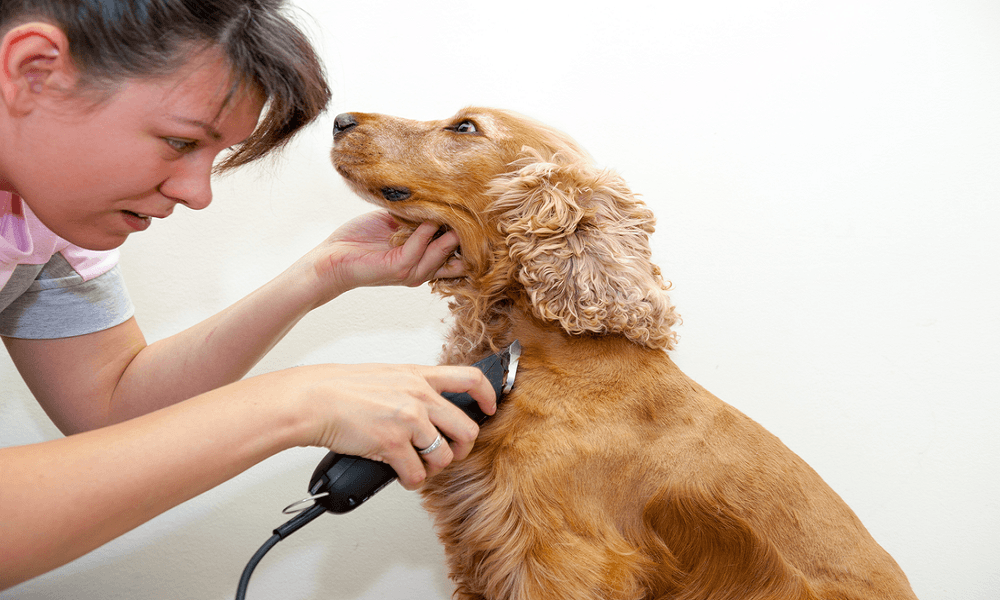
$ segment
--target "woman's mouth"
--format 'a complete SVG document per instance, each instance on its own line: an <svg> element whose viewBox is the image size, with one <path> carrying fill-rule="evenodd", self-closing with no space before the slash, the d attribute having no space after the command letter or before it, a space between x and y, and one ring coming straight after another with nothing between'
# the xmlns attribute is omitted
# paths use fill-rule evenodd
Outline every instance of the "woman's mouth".
<svg viewBox="0 0 1000 600"><path fill-rule="evenodd" d="M124 210L121 211L128 226L137 231L143 231L151 225L152 216L125 210Z"/></svg>

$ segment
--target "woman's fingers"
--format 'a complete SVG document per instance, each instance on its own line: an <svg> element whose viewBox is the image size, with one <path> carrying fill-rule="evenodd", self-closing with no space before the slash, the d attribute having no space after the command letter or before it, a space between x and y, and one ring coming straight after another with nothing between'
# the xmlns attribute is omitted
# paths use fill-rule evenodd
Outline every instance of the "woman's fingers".
<svg viewBox="0 0 1000 600"><path fill-rule="evenodd" d="M454 460L455 456L453 451L446 436L435 430L435 437L429 442L425 444L422 442L413 444L417 453L425 464L428 478L435 475L446 467Z"/></svg>
<svg viewBox="0 0 1000 600"><path fill-rule="evenodd" d="M486 414L493 414L496 409L496 398L491 384L479 370L473 367L447 367L421 367L420 374L437 393L428 402L427 414L428 420L434 427L433 431L425 431L422 424L412 440L414 451L424 464L427 477L433 476L449 465L452 461L464 459L471 451L479 431L479 426L459 408L441 396L441 392L467 393L474 398ZM404 487L415 487L422 483L418 470L414 469L414 480L406 479L400 474Z"/></svg>
<svg viewBox="0 0 1000 600"><path fill-rule="evenodd" d="M450 366L452 367L437 367L426 376L428 382L438 392L467 393L476 401L483 413L491 416L496 410L496 395L488 379L477 368L471 367ZM479 432L478 425L473 421L460 409L442 397L437 412L431 412L431 417L438 429L444 432L450 442L456 459L464 459L469 453Z"/></svg>
<svg viewBox="0 0 1000 600"><path fill-rule="evenodd" d="M459 244L458 236L451 230L434 239L440 226L430 222L425 222L416 228L401 248L404 258L404 263L408 265L409 270L408 285L419 285L430 279L440 277L457 277L464 273L464 266L461 260L453 259L453 255Z"/></svg>

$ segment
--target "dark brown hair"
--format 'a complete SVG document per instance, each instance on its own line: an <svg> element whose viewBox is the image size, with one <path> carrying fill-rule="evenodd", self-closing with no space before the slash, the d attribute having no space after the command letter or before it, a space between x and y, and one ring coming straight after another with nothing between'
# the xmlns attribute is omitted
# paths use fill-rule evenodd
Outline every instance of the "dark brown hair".
<svg viewBox="0 0 1000 600"><path fill-rule="evenodd" d="M224 54L234 75L233 91L242 86L258 91L267 103L255 132L217 167L221 172L255 160L286 144L292 136L322 113L331 98L323 67L306 35L289 17L283 0L0 0L0 34L23 22L40 19L62 28L69 41L71 58L82 76L78 87L87 90L112 90L117 84L130 79L146 79L172 74L200 49L216 47Z"/></svg>

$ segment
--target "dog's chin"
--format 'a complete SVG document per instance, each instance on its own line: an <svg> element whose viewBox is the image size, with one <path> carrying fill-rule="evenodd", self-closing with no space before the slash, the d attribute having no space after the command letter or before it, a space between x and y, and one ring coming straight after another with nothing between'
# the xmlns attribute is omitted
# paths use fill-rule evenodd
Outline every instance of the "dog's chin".
<svg viewBox="0 0 1000 600"><path fill-rule="evenodd" d="M390 185L383 186L375 185L367 185L358 181L350 170L341 165L336 165L336 169L343 179L356 194L371 204L387 210L400 226L399 230L392 236L393 245L402 245L419 225L426 221L441 222L433 216L408 214L406 201L410 199L412 195L411 191L406 186ZM431 239L436 239L453 229L447 224L442 224ZM452 257L462 259L461 245L453 252Z"/></svg>

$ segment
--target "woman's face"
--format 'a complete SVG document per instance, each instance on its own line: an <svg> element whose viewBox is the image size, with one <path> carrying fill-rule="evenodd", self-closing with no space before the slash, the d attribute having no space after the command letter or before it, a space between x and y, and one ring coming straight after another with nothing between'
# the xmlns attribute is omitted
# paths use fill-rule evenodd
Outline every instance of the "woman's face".
<svg viewBox="0 0 1000 600"><path fill-rule="evenodd" d="M82 99L52 99L21 118L7 141L13 166L5 176L8 186L18 193L39 218L60 237L88 249L110 249L121 245L130 233L147 229L152 219L168 217L179 203L196 210L208 206L211 200L210 177L215 159L222 151L245 140L255 129L264 102L254 93L241 91L225 102L230 88L230 71L219 55L210 51L198 56L176 74L162 79L127 82L95 108Z"/></svg>

